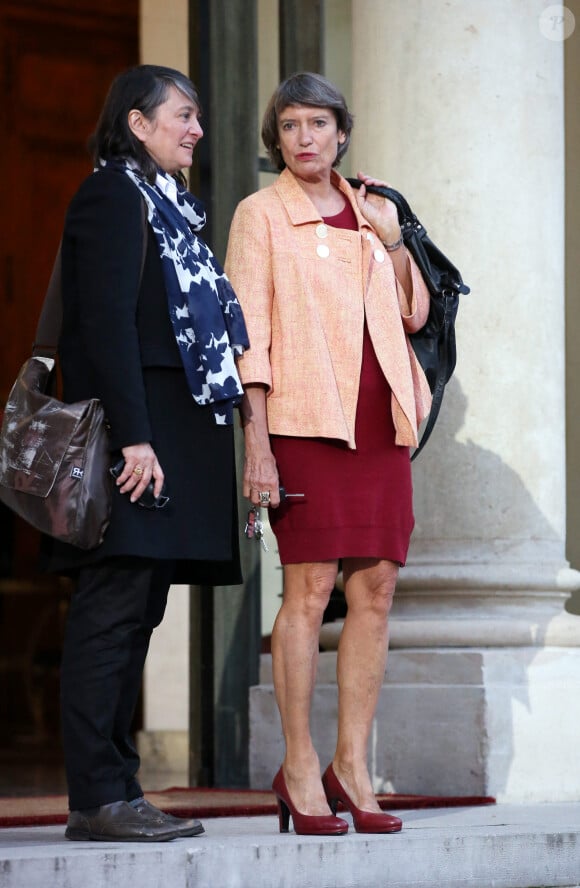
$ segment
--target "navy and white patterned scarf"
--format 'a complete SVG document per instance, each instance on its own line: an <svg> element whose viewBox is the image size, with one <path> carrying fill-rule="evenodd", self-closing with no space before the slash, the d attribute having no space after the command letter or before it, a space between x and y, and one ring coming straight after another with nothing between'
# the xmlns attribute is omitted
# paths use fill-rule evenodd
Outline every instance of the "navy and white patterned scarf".
<svg viewBox="0 0 580 888"><path fill-rule="evenodd" d="M140 190L146 202L148 217L158 243L167 293L170 317L191 393L198 405L212 404L216 423L226 425L233 423L233 408L240 402L243 391L235 364L234 354L242 354L249 344L244 318L236 295L225 273L210 249L196 233L204 227L206 220L203 205L170 175L159 170L153 186L127 164L102 164L122 169Z"/></svg>

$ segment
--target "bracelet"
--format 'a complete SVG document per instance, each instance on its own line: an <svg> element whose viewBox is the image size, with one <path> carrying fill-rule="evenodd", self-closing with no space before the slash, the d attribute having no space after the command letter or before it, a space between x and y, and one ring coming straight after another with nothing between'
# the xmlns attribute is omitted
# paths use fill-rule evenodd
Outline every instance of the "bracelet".
<svg viewBox="0 0 580 888"><path fill-rule="evenodd" d="M402 233L397 241L391 244L386 244L388 243L382 242L387 252L393 252L399 249L403 244L403 236Z"/></svg>

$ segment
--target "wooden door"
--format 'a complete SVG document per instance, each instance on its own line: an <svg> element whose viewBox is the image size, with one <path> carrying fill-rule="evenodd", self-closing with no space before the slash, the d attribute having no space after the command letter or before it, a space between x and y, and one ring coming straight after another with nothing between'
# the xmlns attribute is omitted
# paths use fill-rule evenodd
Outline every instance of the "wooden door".
<svg viewBox="0 0 580 888"><path fill-rule="evenodd" d="M113 75L138 62L138 0L0 0L0 412L22 362L30 355L37 319L61 234L66 206L83 178L91 172L92 164L86 147ZM58 671L66 590L61 581L40 576L38 566L40 535L0 506L0 700L2 715L0 746L5 753L29 746L37 760L45 757L58 736Z"/></svg>
<svg viewBox="0 0 580 888"><path fill-rule="evenodd" d="M37 319L61 233L66 206L81 180L92 171L86 145L113 75L138 62L138 0L84 0L83 4L70 0L0 0L0 321L2 344L0 351L0 411L22 362L30 355ZM35 570L38 536L19 521L4 513L1 517L2 569L13 575L26 575Z"/></svg>

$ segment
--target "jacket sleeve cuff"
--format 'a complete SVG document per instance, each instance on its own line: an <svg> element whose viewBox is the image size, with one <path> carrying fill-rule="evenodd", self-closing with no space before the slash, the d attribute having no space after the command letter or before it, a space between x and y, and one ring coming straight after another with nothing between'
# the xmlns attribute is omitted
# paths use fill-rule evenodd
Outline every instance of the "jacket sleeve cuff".
<svg viewBox="0 0 580 888"><path fill-rule="evenodd" d="M429 309L429 303L430 297L429 292L417 265L411 254L407 251L409 257L412 286L412 292L408 295L396 278L397 293L404 327L407 333L415 332L423 327L427 320Z"/></svg>
<svg viewBox="0 0 580 888"><path fill-rule="evenodd" d="M237 361L237 368L243 386L251 384L262 384L266 386L269 392L272 388L272 372L270 362L267 354L261 358L257 354L253 354L251 349L243 354Z"/></svg>

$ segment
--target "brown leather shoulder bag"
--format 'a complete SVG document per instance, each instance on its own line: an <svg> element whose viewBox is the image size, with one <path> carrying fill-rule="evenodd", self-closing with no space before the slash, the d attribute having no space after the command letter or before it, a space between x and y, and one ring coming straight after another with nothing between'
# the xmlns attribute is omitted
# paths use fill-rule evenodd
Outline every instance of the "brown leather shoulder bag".
<svg viewBox="0 0 580 888"><path fill-rule="evenodd" d="M59 249L38 325L33 355L22 365L5 407L0 436L0 500L32 526L51 537L87 550L97 547L102 541L109 522L112 491L112 482L109 474L110 458L104 410L97 398L67 405L53 396L56 351L62 320L62 305Z"/></svg>

